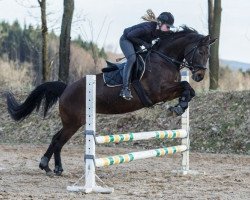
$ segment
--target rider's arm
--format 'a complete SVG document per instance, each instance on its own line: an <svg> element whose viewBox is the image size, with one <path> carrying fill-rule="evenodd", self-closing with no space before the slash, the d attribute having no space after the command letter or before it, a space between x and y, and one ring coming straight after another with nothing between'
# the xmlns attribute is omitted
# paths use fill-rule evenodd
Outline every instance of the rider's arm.
<svg viewBox="0 0 250 200"><path fill-rule="evenodd" d="M131 41L131 42L136 44L140 46L142 45L144 46L148 44L149 43L147 43L143 40L139 38L143 37L146 33L147 34L146 30L142 27L138 27L129 32L126 36L127 39Z"/></svg>
<svg viewBox="0 0 250 200"><path fill-rule="evenodd" d="M144 28L139 28L139 27L131 31L126 35L127 39L134 43L138 45L141 45L139 46L146 44L144 43L146 42L139 38L142 37L145 35L145 31Z"/></svg>

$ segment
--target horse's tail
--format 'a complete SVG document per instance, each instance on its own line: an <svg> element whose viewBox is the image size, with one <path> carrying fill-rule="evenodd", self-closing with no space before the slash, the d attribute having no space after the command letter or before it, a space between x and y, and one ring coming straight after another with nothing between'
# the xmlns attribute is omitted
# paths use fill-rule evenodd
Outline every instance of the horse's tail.
<svg viewBox="0 0 250 200"><path fill-rule="evenodd" d="M40 85L35 88L29 95L25 101L21 104L18 103L12 93L8 92L6 95L7 101L7 105L8 111L11 116L15 121L19 121L24 119L31 114L31 113L36 107L36 111L38 111L42 102L43 98L44 100L44 107L43 105L44 117L45 117L49 108L51 108L53 104L55 104L64 91L67 85L62 82L56 81L54 82L47 82Z"/></svg>

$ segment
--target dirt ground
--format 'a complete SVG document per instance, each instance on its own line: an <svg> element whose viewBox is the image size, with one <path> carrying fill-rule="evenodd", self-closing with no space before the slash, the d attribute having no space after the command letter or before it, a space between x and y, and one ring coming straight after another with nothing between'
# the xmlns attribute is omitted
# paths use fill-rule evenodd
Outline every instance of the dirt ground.
<svg viewBox="0 0 250 200"><path fill-rule="evenodd" d="M114 187L115 192L111 194L88 194L67 192L66 187L77 181L83 174L83 146L66 145L62 153L64 172L61 177L55 176L51 177L47 176L38 167L40 159L48 145L42 145L20 144L22 145L0 144L0 199L85 199L163 199L229 199L250 199L250 156L238 155L215 154L195 153L190 153L190 163L191 169L201 172L197 175L190 175L182 176L171 173L171 170L176 169L180 166L181 156L177 155L165 157L140 160L129 163L97 169L97 173L104 183L111 187ZM113 155L137 151L136 149L129 149L114 147L97 147L98 156ZM82 179L78 185L83 185ZM50 163L52 168L53 162Z"/></svg>

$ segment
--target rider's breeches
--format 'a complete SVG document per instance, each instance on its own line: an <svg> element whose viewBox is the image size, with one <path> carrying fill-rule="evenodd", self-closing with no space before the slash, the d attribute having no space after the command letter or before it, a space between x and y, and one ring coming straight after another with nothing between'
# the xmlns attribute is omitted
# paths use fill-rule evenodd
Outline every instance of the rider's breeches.
<svg viewBox="0 0 250 200"><path fill-rule="evenodd" d="M133 65L134 64L136 60L136 56L134 47L132 43L123 36L120 39L120 45L121 49L125 56L127 60L127 62L125 66L124 65L123 74L123 85L124 87L128 87L130 82L131 73Z"/></svg>

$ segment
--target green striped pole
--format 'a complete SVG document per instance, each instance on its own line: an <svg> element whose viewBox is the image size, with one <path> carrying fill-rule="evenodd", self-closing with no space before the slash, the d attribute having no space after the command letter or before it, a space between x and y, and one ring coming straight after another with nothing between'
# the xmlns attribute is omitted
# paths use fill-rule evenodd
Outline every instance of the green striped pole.
<svg viewBox="0 0 250 200"><path fill-rule="evenodd" d="M144 132L134 133L122 134L112 135L100 136L96 137L96 142L100 144L107 143L116 143L132 141L141 140L158 139L162 139L166 138L170 139L179 138L183 138L187 137L187 133L186 130L182 129L178 129L180 130L170 130L158 131Z"/></svg>
<svg viewBox="0 0 250 200"><path fill-rule="evenodd" d="M120 164L125 163L140 159L144 159L154 157L158 157L163 156L169 154L173 154L183 152L187 150L187 147L184 145L180 145L178 146L168 147L145 151L135 152L122 155L118 155L101 158L95 159L95 161L96 167L111 166L109 165Z"/></svg>

